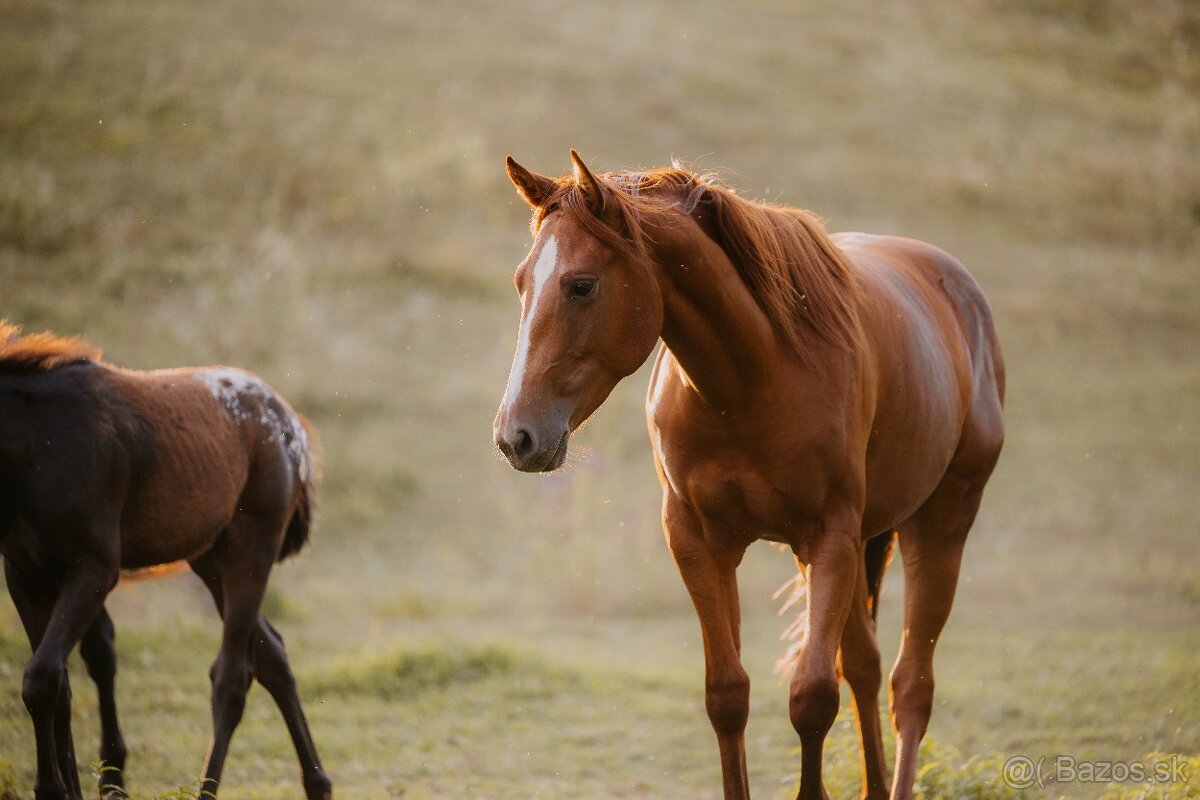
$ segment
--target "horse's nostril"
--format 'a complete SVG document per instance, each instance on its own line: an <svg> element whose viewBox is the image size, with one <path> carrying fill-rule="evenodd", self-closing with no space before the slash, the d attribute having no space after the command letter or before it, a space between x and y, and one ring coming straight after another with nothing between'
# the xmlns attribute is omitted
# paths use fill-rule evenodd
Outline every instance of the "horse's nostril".
<svg viewBox="0 0 1200 800"><path fill-rule="evenodd" d="M512 447L505 438L501 436L497 436L495 440L496 446L505 457L511 458L512 454Z"/></svg>
<svg viewBox="0 0 1200 800"><path fill-rule="evenodd" d="M533 438L528 431L521 429L515 432L512 443L514 453L519 458L526 458L534 451L534 442Z"/></svg>

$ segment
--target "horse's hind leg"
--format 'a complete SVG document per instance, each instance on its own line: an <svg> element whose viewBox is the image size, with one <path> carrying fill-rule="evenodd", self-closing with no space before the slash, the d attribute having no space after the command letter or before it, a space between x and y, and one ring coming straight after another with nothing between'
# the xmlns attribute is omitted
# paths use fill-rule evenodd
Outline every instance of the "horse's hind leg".
<svg viewBox="0 0 1200 800"><path fill-rule="evenodd" d="M221 536L211 550L190 563L193 569L203 579L212 593L223 620L223 634L219 652L211 667L213 736L204 766L200 795L215 798L231 738L243 714L246 694L253 678L252 641L257 625L259 610L283 525L267 525L257 518L246 514L239 514Z"/></svg>
<svg viewBox="0 0 1200 800"><path fill-rule="evenodd" d="M853 604L849 612L838 655L838 669L850 687L853 696L855 719L862 751L862 799L879 800L888 794L888 777L881 736L878 697L882 682L881 661L876 638L875 623L868 605L869 595L865 570L860 570Z"/></svg>
<svg viewBox="0 0 1200 800"><path fill-rule="evenodd" d="M912 797L918 747L926 731L931 713L934 687L933 657L936 643L950 612L955 592L964 544L980 502L984 480L971 481L948 474L926 504L900 528L899 540L905 575L905 623L898 657L891 674L891 715L897 738L896 766L891 794L892 800L907 800Z"/></svg>
<svg viewBox="0 0 1200 800"><path fill-rule="evenodd" d="M255 640L255 676L273 697L287 725L301 765L306 796L310 800L329 800L331 796L331 782L323 770L302 709L294 677L288 662L282 638L264 616L260 615L257 634Z"/></svg>
<svg viewBox="0 0 1200 800"><path fill-rule="evenodd" d="M322 767L299 700L295 680L287 660L283 639L264 616L260 613L253 639L254 657L254 676L268 691L278 706L288 728L300 761L306 795L309 800L327 800L331 795L331 784ZM193 569L206 585L213 597L219 612L224 617L224 603L220 572L209 563L202 559L193 564Z"/></svg>
<svg viewBox="0 0 1200 800"><path fill-rule="evenodd" d="M80 645L80 653L90 676L97 688L101 728L99 793L102 798L125 797L124 771L127 751L119 725L115 700L116 653L114 644L115 630L111 619L106 610L102 608L100 614L82 638Z"/></svg>

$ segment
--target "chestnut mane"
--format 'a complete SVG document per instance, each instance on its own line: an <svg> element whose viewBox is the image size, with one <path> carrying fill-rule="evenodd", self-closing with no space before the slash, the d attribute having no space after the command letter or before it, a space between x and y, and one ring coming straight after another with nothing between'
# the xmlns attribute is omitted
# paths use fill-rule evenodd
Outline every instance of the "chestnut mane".
<svg viewBox="0 0 1200 800"><path fill-rule="evenodd" d="M641 172L620 172L595 175L605 192L605 220L592 213L581 191L571 178L560 179L554 192L535 213L532 224L535 231L548 211L558 207L589 233L625 257L645 258L653 241L644 223L647 212L671 209L690 215L703 205L712 215L715 242L724 250L766 316L799 356L807 361L812 349L812 336L848 350L855 350L859 331L856 309L858 286L853 273L837 246L831 241L820 219L807 210L746 200L710 176L675 167Z"/></svg>
<svg viewBox="0 0 1200 800"><path fill-rule="evenodd" d="M98 361L101 357L101 350L81 338L75 337L61 337L49 332L23 335L19 326L4 320L0 320L0 368L23 371L47 371L63 365L85 360Z"/></svg>

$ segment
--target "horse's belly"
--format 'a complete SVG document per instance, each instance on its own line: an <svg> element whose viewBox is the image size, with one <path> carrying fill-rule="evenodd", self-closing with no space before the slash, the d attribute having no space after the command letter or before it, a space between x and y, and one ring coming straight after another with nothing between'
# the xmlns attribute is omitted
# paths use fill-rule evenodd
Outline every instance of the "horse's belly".
<svg viewBox="0 0 1200 800"><path fill-rule="evenodd" d="M209 549L221 532L230 522L233 515L209 516L178 521L166 520L141 519L122 525L121 569L136 569L195 558Z"/></svg>
<svg viewBox="0 0 1200 800"><path fill-rule="evenodd" d="M937 421L922 430L869 448L866 466L866 484L867 492L863 523L864 533L870 535L893 529L913 514L929 497L941 482L957 448L961 430L961 412L956 408L947 408L943 415L926 418Z"/></svg>

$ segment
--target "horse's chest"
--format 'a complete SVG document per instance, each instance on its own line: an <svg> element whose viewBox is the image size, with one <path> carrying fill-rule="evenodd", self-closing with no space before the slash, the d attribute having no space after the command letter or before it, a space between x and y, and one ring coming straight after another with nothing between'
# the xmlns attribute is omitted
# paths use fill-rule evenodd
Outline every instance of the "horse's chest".
<svg viewBox="0 0 1200 800"><path fill-rule="evenodd" d="M813 487L787 480L782 476L730 459L706 461L686 469L685 490L688 498L704 519L743 540L765 539L792 542L819 514L819 501Z"/></svg>

